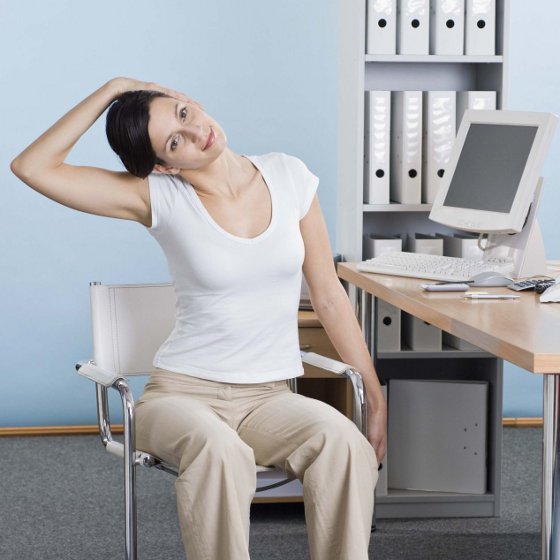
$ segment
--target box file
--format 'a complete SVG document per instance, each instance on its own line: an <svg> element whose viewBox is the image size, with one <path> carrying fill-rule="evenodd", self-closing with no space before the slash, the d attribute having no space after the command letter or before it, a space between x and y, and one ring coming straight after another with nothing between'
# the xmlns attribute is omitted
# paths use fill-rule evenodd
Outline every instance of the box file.
<svg viewBox="0 0 560 560"><path fill-rule="evenodd" d="M403 380L392 379L389 383L388 447L391 455L388 483L390 488L461 493L484 494L487 489L486 455L487 440L488 382L462 381Z"/></svg>
<svg viewBox="0 0 560 560"><path fill-rule="evenodd" d="M435 235L443 240L443 254L447 256L471 259L482 260L484 255L482 250L478 246L478 236L466 234L455 234L451 235L437 234Z"/></svg>
<svg viewBox="0 0 560 560"><path fill-rule="evenodd" d="M418 318L403 312L401 314L401 343L403 347L407 347L412 350L423 351L440 351L442 348L442 331L428 323ZM407 237L407 250L412 252L439 255L443 255L443 239L434 235L416 233Z"/></svg>
<svg viewBox="0 0 560 560"><path fill-rule="evenodd" d="M497 106L496 98L497 100L496 91L456 91L457 130L458 129L464 114L465 110L469 109L478 110L495 110Z"/></svg>
<svg viewBox="0 0 560 560"><path fill-rule="evenodd" d="M395 352L401 350L401 310L398 308L380 299L377 299L377 308L375 329L376 337L376 348L378 353L383 352Z"/></svg>
<svg viewBox="0 0 560 560"><path fill-rule="evenodd" d="M365 238L364 249L364 258L378 257L382 254L389 252L402 251L402 238L395 236L386 236L379 234L370 234Z"/></svg>
<svg viewBox="0 0 560 560"><path fill-rule="evenodd" d="M428 323L418 318L401 311L401 344L401 348L406 348L416 351L440 351L442 348L442 331Z"/></svg>
<svg viewBox="0 0 560 560"><path fill-rule="evenodd" d="M365 131L364 148L365 160L364 179L364 203L369 204L388 204L390 200L390 166L391 122L391 91L365 91Z"/></svg>
<svg viewBox="0 0 560 560"><path fill-rule="evenodd" d="M430 11L430 53L436 55L462 55L464 50L464 0L432 0Z"/></svg>
<svg viewBox="0 0 560 560"><path fill-rule="evenodd" d="M367 27L366 54L396 54L396 38L397 16L397 0L367 0Z"/></svg>
<svg viewBox="0 0 560 560"><path fill-rule="evenodd" d="M422 180L422 203L433 203L442 180L456 136L456 91L426 91L423 96L423 157Z"/></svg>
<svg viewBox="0 0 560 560"><path fill-rule="evenodd" d="M495 0L465 0L465 55L496 55L496 4Z"/></svg>
<svg viewBox="0 0 560 560"><path fill-rule="evenodd" d="M479 260L483 260L483 252L478 246L478 236L466 234L455 234L451 235L435 234L443 240L443 254L447 256ZM459 350L468 351L480 351L480 348L460 338L443 331L442 334L442 344Z"/></svg>
<svg viewBox="0 0 560 560"><path fill-rule="evenodd" d="M417 234L408 235L407 240L407 250L411 252L438 255L443 255L443 240L440 236L427 234L415 233Z"/></svg>
<svg viewBox="0 0 560 560"><path fill-rule="evenodd" d="M397 202L405 204L419 204L421 199L422 125L422 91L394 91L391 98L392 108L391 126L392 130L391 139L391 200Z"/></svg>
<svg viewBox="0 0 560 560"><path fill-rule="evenodd" d="M398 54L411 54L418 55L429 54L429 25L430 21L429 12L429 0L400 0L398 4L397 33L397 50Z"/></svg>

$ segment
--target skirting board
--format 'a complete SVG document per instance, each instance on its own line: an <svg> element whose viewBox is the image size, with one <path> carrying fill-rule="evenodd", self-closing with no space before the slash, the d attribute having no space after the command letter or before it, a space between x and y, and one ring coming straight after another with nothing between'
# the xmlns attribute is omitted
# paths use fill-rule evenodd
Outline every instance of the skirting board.
<svg viewBox="0 0 560 560"><path fill-rule="evenodd" d="M96 425L86 425L84 426L43 426L21 427L0 427L0 437L42 436L65 435L91 435L99 433ZM503 418L503 427L543 427L543 419L536 417L534 418ZM111 425L111 430L113 434L123 434L123 424Z"/></svg>

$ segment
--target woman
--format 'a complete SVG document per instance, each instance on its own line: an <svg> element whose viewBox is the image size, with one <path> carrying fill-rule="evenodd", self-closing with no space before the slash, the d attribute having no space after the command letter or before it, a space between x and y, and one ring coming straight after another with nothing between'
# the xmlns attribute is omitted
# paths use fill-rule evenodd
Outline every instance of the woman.
<svg viewBox="0 0 560 560"><path fill-rule="evenodd" d="M367 560L377 463L385 454L386 407L368 351L346 295L335 273L325 224L315 192L319 180L297 159L283 154L243 157L229 149L224 131L197 103L177 92L133 79L117 78L106 83L59 120L12 162L12 171L28 185L57 202L84 212L140 222L158 240L167 257L178 300L176 328L154 358L155 369L137 406L137 446L179 467L176 489L181 530L189 560L240 560L248 558L249 510L255 487L255 463L281 466L302 480L311 556L315 560ZM290 393L285 380L303 373L297 337L297 315L302 269L308 284L312 305L341 358L362 373L368 396L368 443L352 423L330 405ZM127 168L127 173L65 164L65 159L76 142L108 107L107 139Z"/></svg>

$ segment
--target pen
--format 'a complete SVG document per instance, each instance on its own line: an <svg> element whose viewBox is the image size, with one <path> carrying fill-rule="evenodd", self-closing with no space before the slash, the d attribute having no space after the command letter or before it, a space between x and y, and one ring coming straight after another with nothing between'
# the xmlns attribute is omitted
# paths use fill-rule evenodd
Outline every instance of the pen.
<svg viewBox="0 0 560 560"><path fill-rule="evenodd" d="M521 297L519 295L509 294L491 294L473 293L469 293L471 294L466 294L462 297L469 299L517 299Z"/></svg>

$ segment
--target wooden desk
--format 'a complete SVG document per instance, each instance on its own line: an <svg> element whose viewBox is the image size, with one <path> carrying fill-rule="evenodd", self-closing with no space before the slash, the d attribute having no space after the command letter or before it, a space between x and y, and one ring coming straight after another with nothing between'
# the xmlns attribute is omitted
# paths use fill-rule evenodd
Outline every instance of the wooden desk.
<svg viewBox="0 0 560 560"><path fill-rule="evenodd" d="M559 513L557 504L560 497L560 461L555 460L560 447L558 426L560 407L560 305L540 303L534 292L520 292L520 300L464 300L458 293L428 293L421 290L420 284L424 281L417 279L357 272L356 264L343 263L338 265L339 277L367 293L380 298L397 307L477 346L532 373L544 374L544 409L542 555L543 560L560 560L560 527L553 523ZM484 288L488 291L507 292L506 288Z"/></svg>

